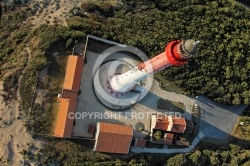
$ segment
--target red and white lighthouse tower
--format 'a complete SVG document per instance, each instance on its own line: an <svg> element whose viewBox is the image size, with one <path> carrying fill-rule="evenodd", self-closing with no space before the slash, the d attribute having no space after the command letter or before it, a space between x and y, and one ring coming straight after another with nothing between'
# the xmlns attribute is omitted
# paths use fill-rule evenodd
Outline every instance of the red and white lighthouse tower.
<svg viewBox="0 0 250 166"><path fill-rule="evenodd" d="M166 47L164 52L143 63L141 63L137 66L130 70L122 74L113 76L110 80L110 88L111 88L113 92L120 93L124 93L134 89L137 83L145 79L150 75L153 73L156 73L170 66L179 66L183 65L187 63L188 59L196 53L199 42L200 41L190 40L175 40L170 42L169 42Z"/></svg>

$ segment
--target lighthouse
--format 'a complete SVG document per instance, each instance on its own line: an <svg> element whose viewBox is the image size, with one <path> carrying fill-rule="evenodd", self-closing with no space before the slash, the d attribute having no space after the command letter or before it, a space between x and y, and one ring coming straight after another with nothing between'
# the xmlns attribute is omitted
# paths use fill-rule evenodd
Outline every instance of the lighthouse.
<svg viewBox="0 0 250 166"><path fill-rule="evenodd" d="M128 71L122 74L116 75L113 76L109 81L110 85L111 93L125 93L130 91L136 88L139 82L145 79L149 76L160 71L161 71L170 66L181 66L187 63L190 57L192 57L196 52L200 41L196 41L191 39L187 40L174 40L168 43L166 47L165 46L165 51L149 60L145 62L143 62L139 64L135 67Z"/></svg>

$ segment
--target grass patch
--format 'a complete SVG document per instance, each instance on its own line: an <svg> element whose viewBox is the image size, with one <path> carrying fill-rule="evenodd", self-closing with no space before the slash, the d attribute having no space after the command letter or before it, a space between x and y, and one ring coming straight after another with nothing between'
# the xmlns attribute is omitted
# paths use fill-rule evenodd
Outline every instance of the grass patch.
<svg viewBox="0 0 250 166"><path fill-rule="evenodd" d="M165 156L155 155L151 155L153 156L143 154L139 154L135 156L128 157L124 157L124 155L104 154L96 152L92 152L91 150L93 147L93 141L88 140L70 139L72 140L60 139L52 139L48 141L51 143L47 144L44 148L40 150L37 160L41 165L47 165L50 163L56 162L60 165L74 165L79 166L77 165L102 166L125 166L129 165L133 166L140 165L160 165L166 158ZM116 155L118 157L112 157Z"/></svg>
<svg viewBox="0 0 250 166"><path fill-rule="evenodd" d="M42 103L40 104L34 104L34 105L31 111L29 121L28 128L32 133L52 136L55 122L58 112L57 94L60 93L62 85L65 75L66 65L68 57L60 54L56 54L59 56L51 56L50 61L50 63L48 67L48 72L44 74L39 74L43 77L38 83L38 89L43 90L40 89L44 89L42 93L45 94L45 98L42 98ZM63 47L63 44L59 46ZM51 51L56 48L54 48L49 51ZM68 51L65 51L65 55L66 53Z"/></svg>
<svg viewBox="0 0 250 166"><path fill-rule="evenodd" d="M60 64L61 58L63 57L59 57L59 60L54 60L51 54L46 55L45 53L58 43L59 41L64 44L62 47L65 47L65 44L68 39L71 38L74 40L85 36L85 34L81 32L81 33L76 32L69 29L65 27L58 25L48 26L50 25L42 25L33 31L28 37L32 42L30 46L32 56L29 63L27 68L24 73L23 78L21 81L21 87L22 105L26 108L31 106L31 101L38 78L39 72L47 66L49 61L51 62L50 67L51 69L49 73L49 82L51 82L51 88L52 92L58 92L62 86L60 86L63 81L60 79L64 76L63 67L64 63Z"/></svg>
<svg viewBox="0 0 250 166"><path fill-rule="evenodd" d="M49 104L48 101L47 101L42 104L34 104L33 108L30 114L29 124L27 129L33 133L37 134L48 135L52 135L53 131L53 123L55 120L55 112L56 112L53 105ZM47 100L51 100L49 97ZM55 102L54 99L53 101Z"/></svg>
<svg viewBox="0 0 250 166"><path fill-rule="evenodd" d="M49 141L53 143L48 145L39 152L42 154L40 158L40 163L46 165L53 162L63 163L63 165L79 165L80 162L82 166L83 165L94 165L95 163L102 162L112 162L112 164L116 161L107 155L98 153L92 153L89 148L87 148L81 145L87 144L92 145L94 144L88 140L75 140L77 141L71 140L72 141L65 140L59 139L61 140L55 139L53 139Z"/></svg>
<svg viewBox="0 0 250 166"><path fill-rule="evenodd" d="M64 80L66 69L67 62L68 58L68 56L60 56L60 57L56 59L54 57L51 61L51 65L49 66L48 73L48 79L49 83L48 90L53 91L60 91Z"/></svg>
<svg viewBox="0 0 250 166"><path fill-rule="evenodd" d="M170 101L169 100L159 99L157 102L157 109L167 110L168 111L175 112L184 113L185 109L185 105L184 107L183 103Z"/></svg>
<svg viewBox="0 0 250 166"><path fill-rule="evenodd" d="M234 130L233 135L238 138L246 141L250 141L250 105L247 105L249 106L245 109L240 117L237 122L238 124L236 125Z"/></svg>
<svg viewBox="0 0 250 166"><path fill-rule="evenodd" d="M36 84L37 86L38 71L37 71L31 67L27 68L21 80L20 87L20 93L22 98L21 102L23 107L27 109L27 108L31 106L33 97L35 90Z"/></svg>
<svg viewBox="0 0 250 166"><path fill-rule="evenodd" d="M154 75L155 79L159 81L162 89L167 90L165 91L170 91L178 93L185 93L184 90L175 85L174 83L167 80L161 73L158 73Z"/></svg>
<svg viewBox="0 0 250 166"><path fill-rule="evenodd" d="M236 128L234 132L234 135L239 138L246 140L248 140L249 142L250 138L250 117L248 116L241 116L239 119L239 123Z"/></svg>

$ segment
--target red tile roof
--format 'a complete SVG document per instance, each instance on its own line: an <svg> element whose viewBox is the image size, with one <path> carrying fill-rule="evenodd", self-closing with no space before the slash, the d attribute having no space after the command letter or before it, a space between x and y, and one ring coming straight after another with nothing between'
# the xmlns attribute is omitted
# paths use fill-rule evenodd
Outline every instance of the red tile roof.
<svg viewBox="0 0 250 166"><path fill-rule="evenodd" d="M168 128L169 123L166 123L156 122L155 129L163 130L167 130Z"/></svg>
<svg viewBox="0 0 250 166"><path fill-rule="evenodd" d="M179 118L178 116L178 118L173 116L172 118L173 122L173 126L171 130L173 132L180 133L184 133L184 132L186 128L186 120L183 118Z"/></svg>
<svg viewBox="0 0 250 166"><path fill-rule="evenodd" d="M69 138L71 137L73 125L74 119L70 119L68 115L72 112L73 113L75 113L76 107L76 101L74 100L65 99L61 98L59 101L59 109L58 113L55 127L54 132L54 136L56 137Z"/></svg>
<svg viewBox="0 0 250 166"><path fill-rule="evenodd" d="M166 144L168 145L172 145L173 144L173 140L174 134L170 133L166 133L165 136Z"/></svg>
<svg viewBox="0 0 250 166"><path fill-rule="evenodd" d="M82 57L70 55L68 59L65 78L64 81L62 93L62 98L58 98L59 104L59 109L58 113L55 127L54 132L54 136L56 137L69 138L71 137L74 119L71 119L68 117L69 113L75 113L76 109L76 104L77 94L80 88L80 85L84 61Z"/></svg>
<svg viewBox="0 0 250 166"><path fill-rule="evenodd" d="M68 59L68 61L66 69L66 73L64 82L63 87L63 89L66 89L76 91L78 92L80 85L82 73L83 68L84 60L82 57L78 56L70 55Z"/></svg>
<svg viewBox="0 0 250 166"><path fill-rule="evenodd" d="M171 116L158 115L157 117L156 126L155 124L155 129L168 131L173 132L180 133L184 133L184 132L186 129L186 122L185 118L172 116L170 117Z"/></svg>
<svg viewBox="0 0 250 166"><path fill-rule="evenodd" d="M124 154L128 154L132 139L133 135L133 129L131 126L127 126L123 125L113 124L101 122L98 123L99 127L99 133L97 133L97 139L95 145L95 149L93 150L100 152L115 153Z"/></svg>
<svg viewBox="0 0 250 166"><path fill-rule="evenodd" d="M157 119L155 127L155 129L163 130L167 130L169 125L169 121L167 116L161 115L157 115Z"/></svg>

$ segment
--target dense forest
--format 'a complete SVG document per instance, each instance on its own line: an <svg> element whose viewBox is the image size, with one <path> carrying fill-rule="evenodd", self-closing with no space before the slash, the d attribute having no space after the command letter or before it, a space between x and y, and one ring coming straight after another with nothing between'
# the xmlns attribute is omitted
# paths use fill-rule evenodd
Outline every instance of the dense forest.
<svg viewBox="0 0 250 166"><path fill-rule="evenodd" d="M98 4L88 3L81 4L81 11L90 13L86 17L79 17L68 20L68 25L71 29L84 31L86 33L95 35L122 43L135 46L144 51L149 57L154 55L163 51L167 42L173 39L187 39L192 38L201 41L201 45L196 56L190 60L186 66L176 68L172 67L162 72L165 78L168 79L184 89L188 94L193 95L202 94L216 101L231 104L250 103L250 43L250 11L239 5L233 0L226 1L220 0L216 1L194 0L188 1L166 0L144 1L140 0L138 1L126 1L126 4L118 7L113 7L107 3Z"/></svg>

